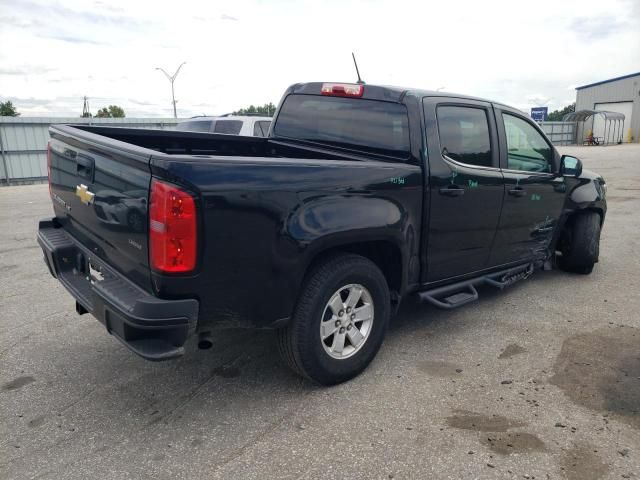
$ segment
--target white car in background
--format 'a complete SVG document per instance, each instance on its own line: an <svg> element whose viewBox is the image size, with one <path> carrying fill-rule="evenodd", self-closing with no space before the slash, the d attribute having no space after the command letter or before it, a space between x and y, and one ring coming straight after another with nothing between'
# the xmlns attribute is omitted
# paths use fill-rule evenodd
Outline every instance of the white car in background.
<svg viewBox="0 0 640 480"><path fill-rule="evenodd" d="M224 115L219 117L214 117L204 116L191 118L178 123L175 130L180 131L187 131L209 133L215 133L236 135L249 136L266 137L268 133L272 118L260 116L246 116Z"/></svg>

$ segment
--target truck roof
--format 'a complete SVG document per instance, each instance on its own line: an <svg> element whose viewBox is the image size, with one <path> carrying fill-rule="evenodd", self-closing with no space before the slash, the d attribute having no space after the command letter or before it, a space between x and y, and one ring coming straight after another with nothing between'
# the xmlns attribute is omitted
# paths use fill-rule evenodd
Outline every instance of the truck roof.
<svg viewBox="0 0 640 480"><path fill-rule="evenodd" d="M362 98L395 102L401 102L406 95L414 95L418 97L428 96L433 97L450 97L487 102L516 110L515 108L505 104L484 98L448 92L414 88L383 85L364 84L364 93ZM290 86L285 93L285 95L290 93L307 94L319 94L323 84L330 83L335 83L354 84L351 82L308 82L306 83L298 83Z"/></svg>

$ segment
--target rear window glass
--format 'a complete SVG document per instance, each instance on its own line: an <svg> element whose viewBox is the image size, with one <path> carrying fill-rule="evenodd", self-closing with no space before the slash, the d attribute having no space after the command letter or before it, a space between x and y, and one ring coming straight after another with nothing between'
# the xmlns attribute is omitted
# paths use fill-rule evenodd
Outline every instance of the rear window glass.
<svg viewBox="0 0 640 480"><path fill-rule="evenodd" d="M243 122L240 120L217 120L214 129L214 133L231 134L235 135L239 134L242 127Z"/></svg>
<svg viewBox="0 0 640 480"><path fill-rule="evenodd" d="M271 122L272 121L257 121L254 125L254 130L253 135L259 137L266 137L268 133Z"/></svg>
<svg viewBox="0 0 640 480"><path fill-rule="evenodd" d="M370 151L403 158L408 158L410 149L409 144L408 116L406 106L395 103L372 100L338 97L302 95L289 95L284 101L274 127L274 135L310 141L326 143L350 149Z"/></svg>
<svg viewBox="0 0 640 480"><path fill-rule="evenodd" d="M176 130L182 131L205 132L209 132L211 128L212 121L188 121L186 122L181 122L176 126Z"/></svg>

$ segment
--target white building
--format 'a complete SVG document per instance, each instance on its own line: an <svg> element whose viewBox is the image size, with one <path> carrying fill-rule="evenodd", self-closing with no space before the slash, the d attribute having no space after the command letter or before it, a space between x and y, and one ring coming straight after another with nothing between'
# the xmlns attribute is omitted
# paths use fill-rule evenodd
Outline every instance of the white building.
<svg viewBox="0 0 640 480"><path fill-rule="evenodd" d="M640 142L640 72L636 73L601 81L587 85L577 87L576 104L576 111L585 110L602 110L616 112L624 114L625 118L622 130L622 142ZM596 115L585 122L585 131L591 128L594 137L604 137L605 122L602 115Z"/></svg>

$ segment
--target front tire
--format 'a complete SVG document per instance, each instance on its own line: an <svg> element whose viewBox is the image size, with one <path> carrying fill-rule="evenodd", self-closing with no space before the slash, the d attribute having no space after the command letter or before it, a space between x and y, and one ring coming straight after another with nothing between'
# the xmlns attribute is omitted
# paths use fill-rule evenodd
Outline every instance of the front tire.
<svg viewBox="0 0 640 480"><path fill-rule="evenodd" d="M585 274L589 274L593 271L594 264L598 262L599 252L599 246L601 227L600 216L594 212L584 212L576 215L572 220L565 230L561 243L561 249L562 255L559 259L559 265L562 270L575 273Z"/></svg>
<svg viewBox="0 0 640 480"><path fill-rule="evenodd" d="M278 331L278 346L283 360L296 372L322 385L331 385L347 381L362 372L375 357L383 341L390 314L390 296L386 279L378 267L368 259L354 254L341 254L330 258L315 267L305 280L292 318L288 326Z"/></svg>

